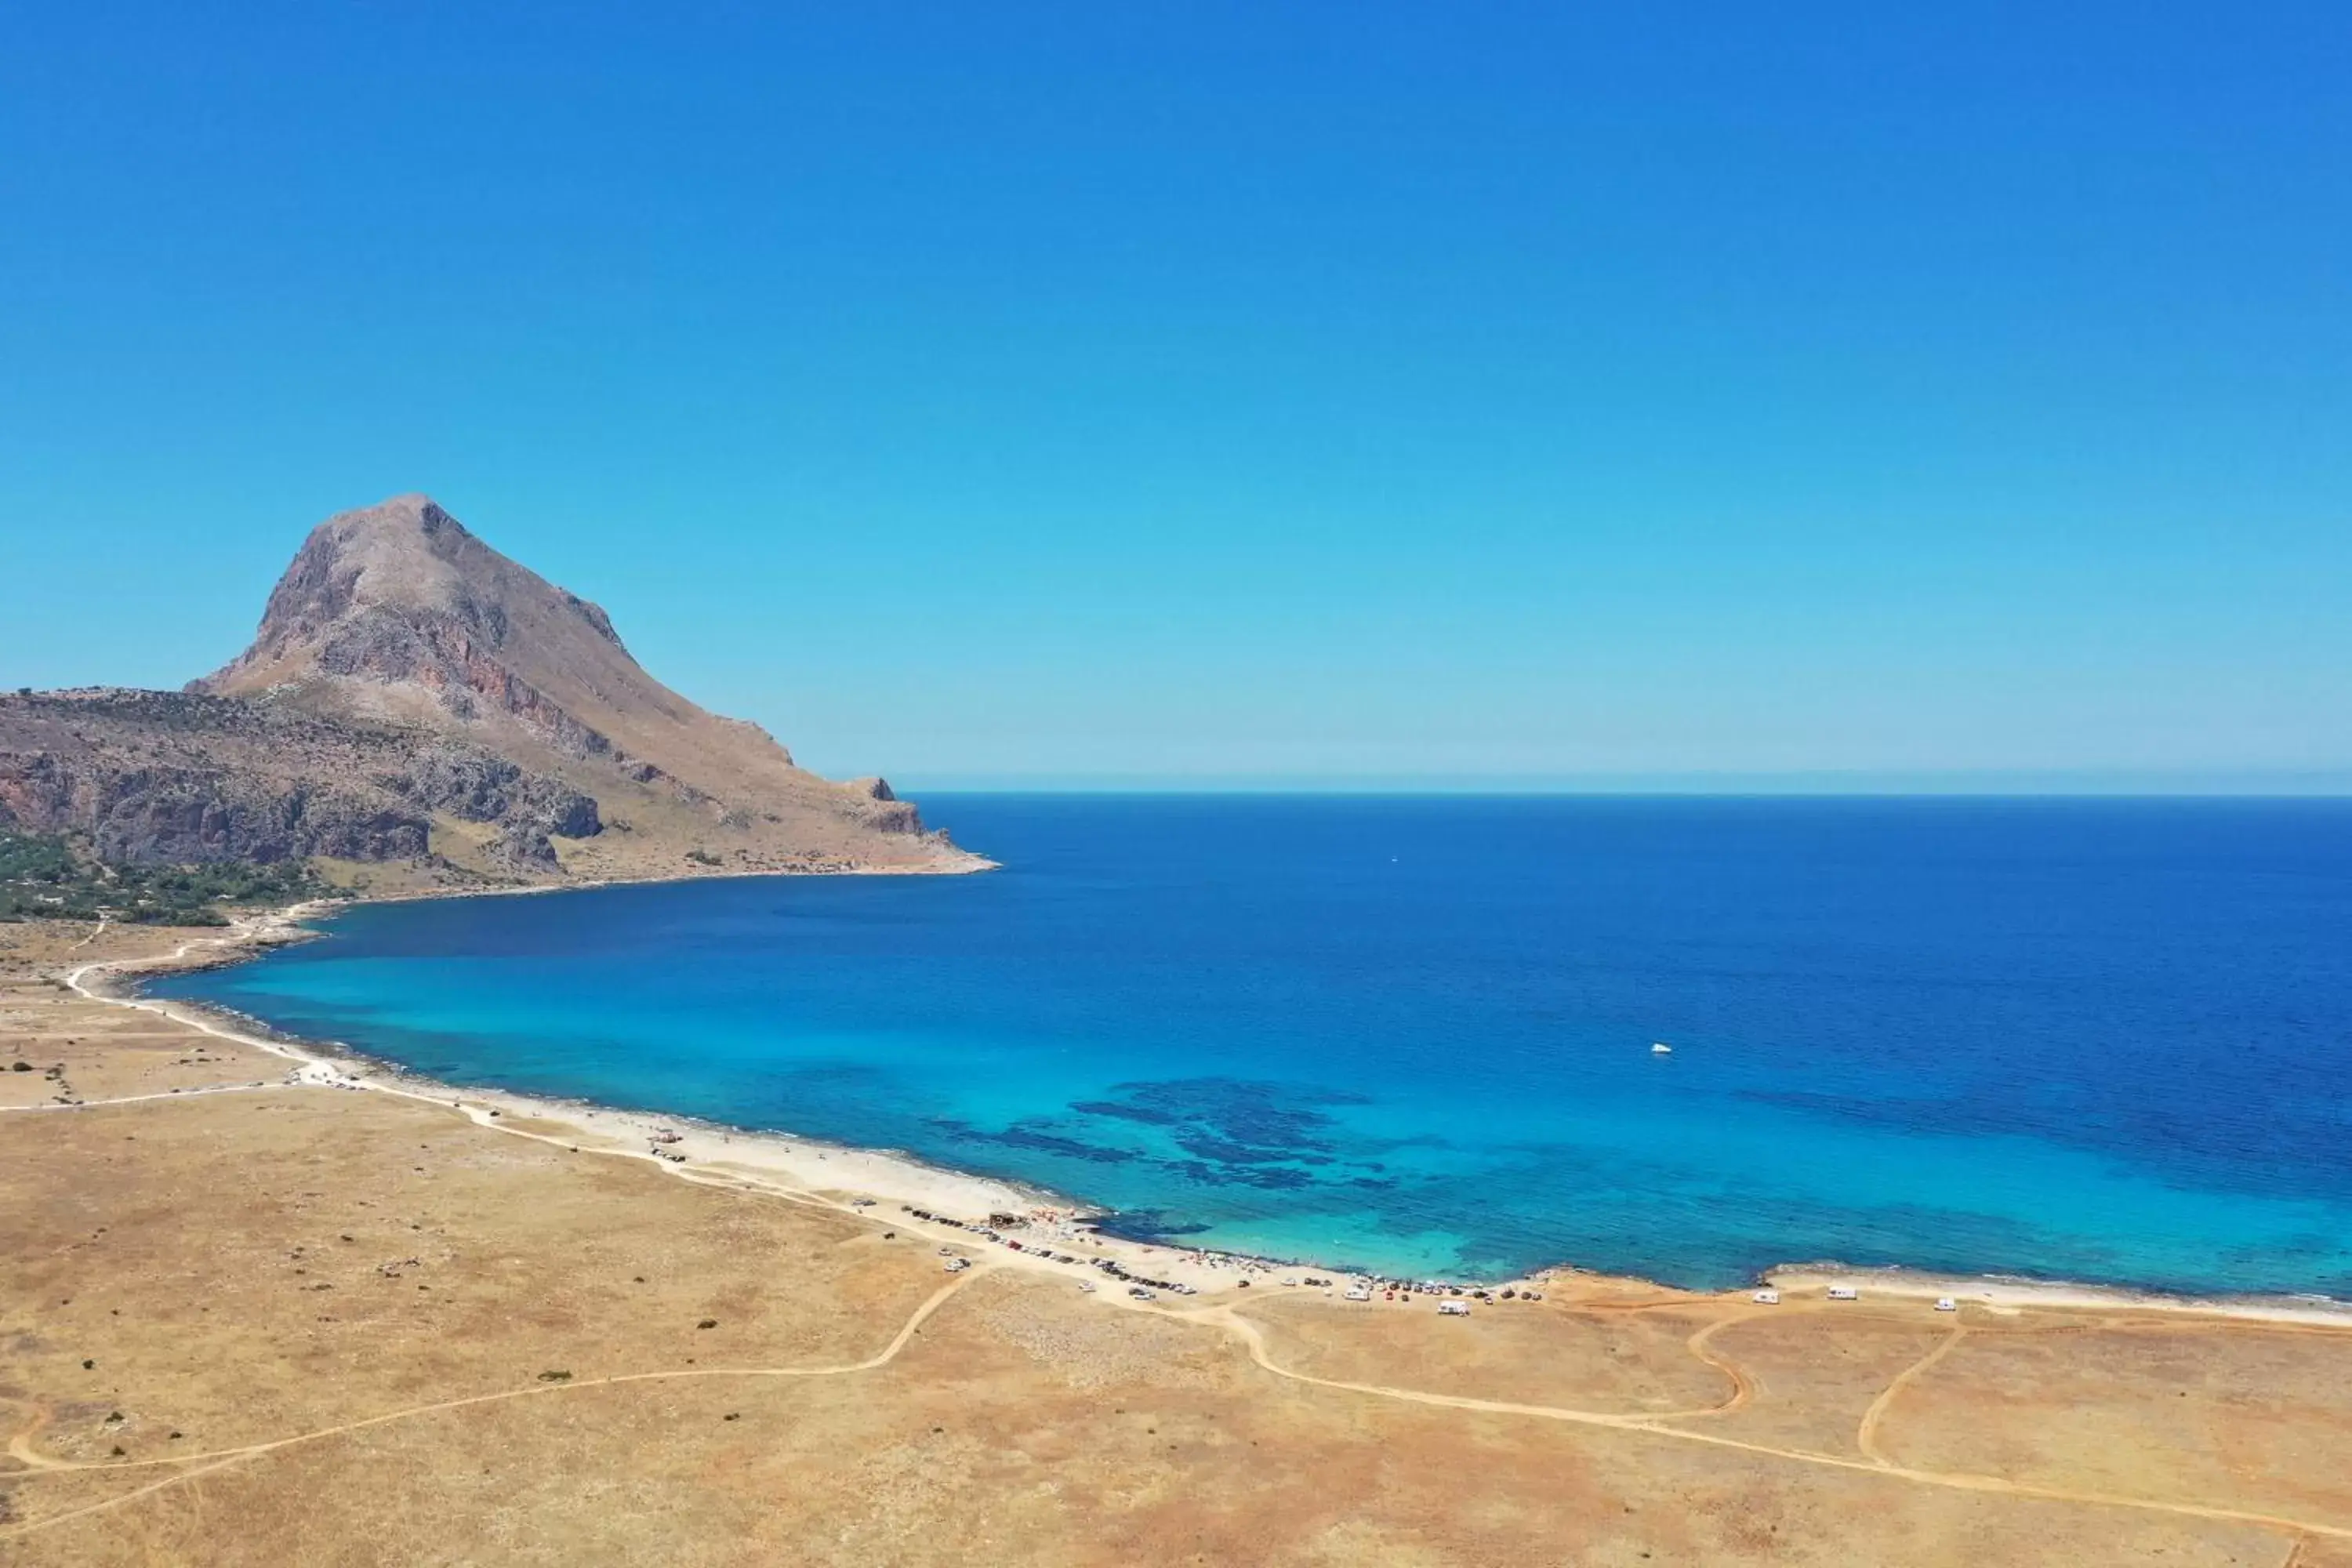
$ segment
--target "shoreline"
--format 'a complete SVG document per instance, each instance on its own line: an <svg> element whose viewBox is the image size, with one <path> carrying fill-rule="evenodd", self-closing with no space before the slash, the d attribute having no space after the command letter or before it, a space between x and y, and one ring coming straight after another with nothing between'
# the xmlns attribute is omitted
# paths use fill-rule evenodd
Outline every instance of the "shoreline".
<svg viewBox="0 0 2352 1568"><path fill-rule="evenodd" d="M963 861L898 866L858 863L825 868L712 868L688 873L639 877L606 876L551 882L527 882L463 889L414 888L380 892L346 889L289 908L341 907L370 903L394 903L564 893L632 887L660 887L698 882L770 878L859 877L962 877L1003 869L1002 862L958 847Z"/></svg>
<svg viewBox="0 0 2352 1568"><path fill-rule="evenodd" d="M869 1162L883 1170L863 1173L892 1183L893 1190L873 1196L938 1195L940 1185L962 1184L967 1199L1076 1208L1070 1200L1040 1189L934 1166L900 1152L862 1149L781 1131L742 1129L688 1116L610 1106L588 1100L449 1084L338 1042L289 1036L261 1021L215 1005L149 996L136 989L142 978L231 967L275 948L322 938L299 922L353 900L312 900L237 922L222 937L196 939L170 953L144 959L95 961L71 968L60 978L68 988L91 1000L156 1014L203 1032L295 1063L309 1081L394 1093L429 1103L474 1102L507 1113L555 1120L576 1118L598 1124L588 1132L635 1132L679 1131L676 1149L685 1151L690 1139L748 1151L773 1146L774 1152L809 1156L790 1163L796 1174L833 1176L803 1168L812 1161L842 1160L845 1168ZM102 973L121 978L122 991L89 977ZM189 951L199 946L215 950L203 956Z"/></svg>
<svg viewBox="0 0 2352 1568"><path fill-rule="evenodd" d="M597 883L317 900L234 919L222 936L190 940L170 953L85 963L62 973L65 987L93 1001L147 1012L295 1064L287 1084L378 1092L457 1110L477 1124L581 1152L650 1161L683 1179L743 1187L876 1220L897 1214L899 1227L939 1236L959 1255L977 1246L961 1239L990 1215L1017 1215L1023 1236L1034 1226L1065 1250L1066 1263L987 1233L993 1260L1090 1274L1100 1258L1189 1288L1186 1294L1223 1294L1262 1276L1315 1270L1355 1280L1390 1278L1357 1266L1285 1259L1117 1237L1093 1227L1107 1211L1045 1189L933 1164L904 1152L860 1148L778 1131L738 1128L693 1117L610 1106L586 1100L448 1085L341 1044L292 1037L229 1009L142 994L140 977L230 967L287 944L324 939L301 922L356 903L525 895L636 883ZM2352 1302L2316 1295L2199 1295L2000 1273L1970 1275L1824 1261L1776 1263L1742 1288L1701 1291L1634 1276L1601 1274L1564 1260L1504 1281L1464 1283L1458 1291L1643 1289L1702 1301L1742 1297L1759 1288L1821 1294L1833 1285L1930 1304L1945 1297L2003 1315L2035 1309L2138 1312L2352 1329ZM88 980L100 973L121 978L123 992ZM951 1209L975 1216L971 1224L931 1212Z"/></svg>
<svg viewBox="0 0 2352 1568"><path fill-rule="evenodd" d="M95 960L64 970L60 984L86 1000L148 1013L296 1065L279 1086L376 1092L458 1111L477 1125L579 1152L651 1163L681 1179L813 1205L938 1239L943 1255L1040 1269L1094 1281L1100 1259L1128 1272L1118 1278L1147 1278L1184 1287L1182 1293L1205 1297L1244 1287L1254 1279L1314 1266L1115 1237L1090 1228L1099 1210L1040 1188L933 1165L901 1152L865 1149L772 1131L734 1128L696 1118L505 1089L475 1089L445 1083L336 1043L297 1038L220 1007L138 994L141 977L231 966L280 946L320 939L300 921L354 900L313 900L238 919L220 936L193 939L169 952L138 958ZM1013 1215L1012 1245L989 1247L991 1216ZM1061 1256L1032 1250L1049 1237Z"/></svg>

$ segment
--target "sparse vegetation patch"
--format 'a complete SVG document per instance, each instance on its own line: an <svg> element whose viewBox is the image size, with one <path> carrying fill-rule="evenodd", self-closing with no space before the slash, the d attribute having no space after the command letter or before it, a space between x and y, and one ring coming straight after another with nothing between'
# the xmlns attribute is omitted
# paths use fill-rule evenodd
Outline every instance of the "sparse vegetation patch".
<svg viewBox="0 0 2352 1568"><path fill-rule="evenodd" d="M226 925L225 907L281 905L320 894L326 889L305 863L246 864L238 863L153 866L108 863L85 852L67 837L0 831L0 921L34 919L106 920L127 924Z"/></svg>

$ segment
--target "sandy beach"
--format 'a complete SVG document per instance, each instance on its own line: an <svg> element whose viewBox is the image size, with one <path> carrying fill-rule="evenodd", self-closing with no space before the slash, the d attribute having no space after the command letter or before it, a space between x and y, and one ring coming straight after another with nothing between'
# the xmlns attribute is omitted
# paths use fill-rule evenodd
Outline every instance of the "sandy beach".
<svg viewBox="0 0 2352 1568"><path fill-rule="evenodd" d="M0 1553L13 1564L446 1561L969 1562L976 1552L1053 1563L1555 1561L1571 1541L1594 1563L2352 1563L2352 1330L2296 1305L2170 1302L2047 1287L1840 1271L1860 1300L1829 1301L1830 1274L1784 1270L1779 1306L1557 1268L1509 1300L1345 1290L1340 1276L1095 1237L1053 1200L887 1156L585 1106L451 1089L123 990L158 964L216 962L302 935L290 910L220 932L0 926ZM1096 1260L1199 1291L1135 1294ZM961 1224L1008 1212L994 1239Z"/></svg>
<svg viewBox="0 0 2352 1568"><path fill-rule="evenodd" d="M169 971L236 963L277 946L320 938L305 926L334 906L313 901L238 918L224 934L185 942L167 952L136 960L91 961L65 971L63 984L93 1002L168 1018L193 1030L289 1061L286 1084L383 1094L455 1109L483 1128L583 1152L644 1163L688 1181L727 1184L832 1205L845 1213L887 1212L908 1229L966 1252L984 1247L1009 1266L1094 1282L1097 1258L1114 1261L1128 1272L1206 1296L1300 1272L1301 1266L1236 1254L1153 1245L1099 1234L1086 1224L1092 1211L1059 1194L938 1167L893 1152L853 1148L788 1134L721 1127L690 1118L505 1091L452 1087L329 1044L295 1040L203 1005L140 995L139 979ZM1017 1215L1020 1236L989 1240L977 1232L997 1215ZM1494 1284L1497 1290L1529 1281Z"/></svg>
<svg viewBox="0 0 2352 1568"><path fill-rule="evenodd" d="M285 943L321 939L305 925L337 906L312 901L240 917L223 933L138 960L92 961L66 972L65 984L91 1000L153 1014L292 1062L289 1082L393 1095L452 1107L484 1127L587 1152L642 1161L690 1181L719 1180L835 1205L850 1213L884 1205L908 1229L959 1247L991 1246L1015 1267L1086 1278L1096 1258L1208 1295L1321 1268L1339 1287L1381 1277L1345 1268L1142 1243L1100 1234L1087 1224L1093 1211L1065 1195L940 1167L895 1152L860 1149L789 1134L724 1127L688 1118L511 1092L453 1087L334 1046L291 1039L205 1006L138 994L140 978L180 968L234 963ZM1781 1264L1762 1271L1754 1283L1792 1295L1823 1296L1835 1286L1905 1301L1967 1300L1990 1311L2017 1311L2037 1307L2227 1317L2247 1321L2352 1327L2352 1303L2303 1298L2188 1297L2077 1282L1950 1274L1822 1262ZM1489 1294L1574 1284L1585 1289L1675 1290L1652 1280L1591 1272L1569 1258L1518 1279L1477 1282ZM1005 1213L1019 1216L1030 1244L982 1243L970 1228ZM1065 1252L1078 1261L1055 1264L1050 1252ZM1052 1244L1046 1257L1033 1249L1040 1240Z"/></svg>

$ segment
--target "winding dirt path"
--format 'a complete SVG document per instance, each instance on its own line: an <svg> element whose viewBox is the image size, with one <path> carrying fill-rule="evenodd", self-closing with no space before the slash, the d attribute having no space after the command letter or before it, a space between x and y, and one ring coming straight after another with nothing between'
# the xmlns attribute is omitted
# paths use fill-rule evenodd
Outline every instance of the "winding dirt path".
<svg viewBox="0 0 2352 1568"><path fill-rule="evenodd" d="M2313 1535L2352 1542L2352 1527L2255 1510L2014 1481L1998 1476L1926 1470L1895 1463L1875 1449L1875 1429L1897 1393L1953 1350L1969 1331L1960 1326L1887 1384L1865 1414L1857 1438L1865 1458L1776 1446L1665 1423L1723 1416L1748 1405L1758 1387L1752 1375L1710 1343L1717 1333L1755 1314L1731 1313L1701 1327L1685 1343L1691 1354L1726 1376L1731 1390L1717 1404L1682 1410L1635 1415L1496 1400L1328 1378L1286 1367L1273 1358L1260 1326L1224 1304L1174 1311L1112 1301L1124 1310L1145 1310L1231 1332L1243 1342L1255 1365L1273 1376L1333 1391L1431 1407L1547 1420L1658 1439L1691 1443L1782 1460L1978 1494L2122 1509L2278 1531L2289 1536L2291 1552ZM170 1468L174 1472L142 1488L1 1533L3 1542L121 1506L235 1464L298 1446L429 1415L594 1387L703 1378L786 1378L843 1375L877 1369L898 1357L926 1321L974 1279L1002 1265L984 1258L926 1298L882 1350L863 1361L838 1366L668 1369L528 1386L424 1404L252 1445L144 1461L68 1461L39 1454L31 1444L47 1417L45 1410L6 1445L8 1453L28 1468L15 1474L18 1481L44 1475ZM847 1205L738 1178L671 1168L677 1175L698 1184L778 1197L814 1207L855 1213ZM558 1145L562 1140L512 1128L499 1130ZM468 1110L486 1127L499 1124Z"/></svg>
<svg viewBox="0 0 2352 1568"><path fill-rule="evenodd" d="M47 1468L52 1462L37 1453L32 1447L33 1441L48 1424L54 1413L47 1404L34 1404L28 1425L11 1436L6 1446L6 1454L31 1470Z"/></svg>
<svg viewBox="0 0 2352 1568"><path fill-rule="evenodd" d="M47 1410L37 1410L31 1426L10 1439L7 1453L30 1467L16 1478L64 1473L113 1472L169 1468L174 1472L149 1485L0 1533L0 1542L11 1541L120 1506L223 1468L292 1447L423 1416L528 1398L550 1397L579 1390L645 1383L720 1378L810 1378L854 1374L884 1367L903 1352L925 1321L973 1280L994 1267L986 1261L957 1275L921 1302L880 1352L855 1363L815 1367L725 1367L667 1369L542 1384L423 1404L255 1444L148 1460L73 1461L40 1455L31 1443L47 1419Z"/></svg>
<svg viewBox="0 0 2352 1568"><path fill-rule="evenodd" d="M1712 1338L1723 1330L1750 1320L1756 1313L1736 1311L1702 1326L1685 1341L1685 1348L1692 1356L1723 1374L1730 1384L1733 1391L1724 1402L1715 1407L1673 1414L1685 1418L1727 1415L1747 1407L1758 1390L1758 1383L1746 1369L1711 1346Z"/></svg>
<svg viewBox="0 0 2352 1568"><path fill-rule="evenodd" d="M0 1113L58 1112L165 1100L184 1100L219 1094L298 1087L280 1081L256 1081L193 1086L175 1089L95 1100L79 1100L65 1102L53 1101L18 1106L0 1106Z"/></svg>
<svg viewBox="0 0 2352 1568"><path fill-rule="evenodd" d="M1641 1415L1586 1411L1444 1394L1325 1378L1283 1366L1271 1358L1259 1328L1225 1306L1175 1316L1226 1328L1243 1339L1255 1364L1273 1375L1312 1385L1423 1405L1559 1421L1744 1452L1790 1461L1981 1494L2126 1509L2218 1522L2247 1524L2290 1533L2352 1541L2352 1527L2290 1518L2253 1510L2019 1482L1994 1476L1927 1470L1885 1462L1790 1448L1661 1424L1667 1421L1724 1413L1722 1405L1697 1411ZM1935 1352L1896 1378L1897 1384L1924 1369Z"/></svg>
<svg viewBox="0 0 2352 1568"><path fill-rule="evenodd" d="M1906 1385L1948 1355L1969 1332L1966 1325L1958 1325L1924 1355L1891 1380L1867 1408L1857 1427L1855 1441L1857 1448L1868 1458L1884 1468L1893 1468L1893 1463L1876 1446L1876 1432L1891 1405Z"/></svg>

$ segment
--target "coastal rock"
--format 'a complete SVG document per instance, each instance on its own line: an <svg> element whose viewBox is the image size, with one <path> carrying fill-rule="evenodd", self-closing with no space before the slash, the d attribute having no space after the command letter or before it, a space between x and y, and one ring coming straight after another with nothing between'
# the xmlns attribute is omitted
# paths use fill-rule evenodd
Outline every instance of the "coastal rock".
<svg viewBox="0 0 2352 1568"><path fill-rule="evenodd" d="M430 810L446 811L467 821L526 824L541 833L574 837L593 837L603 830L595 800L550 776L529 773L511 761L480 751L441 742L426 748L400 773L381 781L388 787Z"/></svg>

